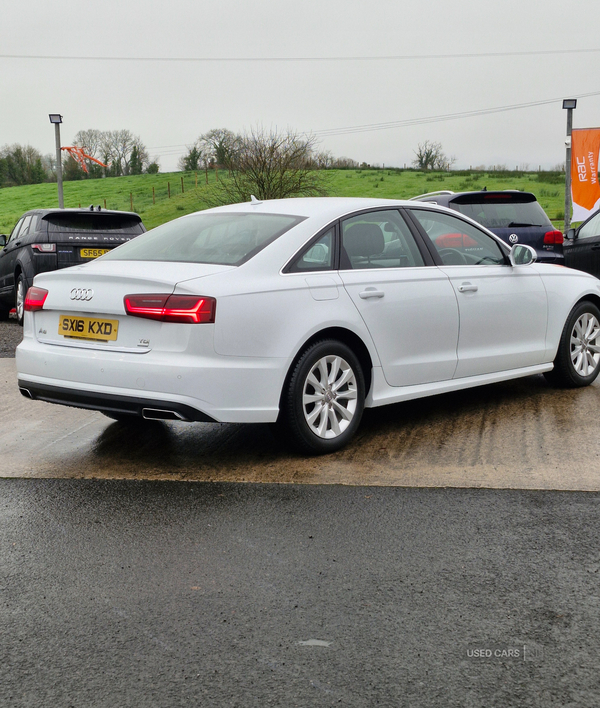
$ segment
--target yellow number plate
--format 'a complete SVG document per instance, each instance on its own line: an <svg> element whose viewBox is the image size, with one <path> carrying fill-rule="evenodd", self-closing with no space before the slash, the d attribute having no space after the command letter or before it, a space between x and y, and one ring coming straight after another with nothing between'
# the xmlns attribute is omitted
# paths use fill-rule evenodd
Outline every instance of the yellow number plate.
<svg viewBox="0 0 600 708"><path fill-rule="evenodd" d="M80 256L83 258L89 258L91 259L96 258L109 252L111 249L89 248L80 248Z"/></svg>
<svg viewBox="0 0 600 708"><path fill-rule="evenodd" d="M116 320L108 320L84 317L76 317L68 315L60 315L58 333L66 337L105 341L114 341L117 339L118 327L119 322Z"/></svg>

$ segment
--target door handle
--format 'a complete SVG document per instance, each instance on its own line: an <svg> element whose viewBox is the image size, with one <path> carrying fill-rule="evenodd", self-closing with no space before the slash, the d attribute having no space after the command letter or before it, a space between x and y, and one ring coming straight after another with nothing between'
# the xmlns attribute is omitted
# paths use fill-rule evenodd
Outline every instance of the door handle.
<svg viewBox="0 0 600 708"><path fill-rule="evenodd" d="M459 292L463 293L464 292L475 292L478 290L478 286L467 282L462 284L458 287Z"/></svg>
<svg viewBox="0 0 600 708"><path fill-rule="evenodd" d="M377 299L384 297L384 292L377 290L374 288L368 288L364 291L359 293L359 297L362 299L379 298Z"/></svg>

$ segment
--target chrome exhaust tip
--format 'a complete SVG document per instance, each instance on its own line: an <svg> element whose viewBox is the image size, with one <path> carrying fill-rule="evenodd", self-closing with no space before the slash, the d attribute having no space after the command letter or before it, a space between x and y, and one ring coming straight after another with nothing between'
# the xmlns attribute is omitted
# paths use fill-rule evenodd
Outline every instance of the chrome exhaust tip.
<svg viewBox="0 0 600 708"><path fill-rule="evenodd" d="M142 408L142 418L149 420L186 420L183 416L178 413L174 411L149 408Z"/></svg>

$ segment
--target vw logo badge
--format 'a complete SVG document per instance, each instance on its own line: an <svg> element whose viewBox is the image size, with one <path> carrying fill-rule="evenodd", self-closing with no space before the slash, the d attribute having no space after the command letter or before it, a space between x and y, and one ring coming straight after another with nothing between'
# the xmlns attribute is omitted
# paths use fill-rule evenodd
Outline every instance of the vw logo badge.
<svg viewBox="0 0 600 708"><path fill-rule="evenodd" d="M72 300L87 301L91 300L94 294L93 289L73 288L70 293L70 299Z"/></svg>
<svg viewBox="0 0 600 708"><path fill-rule="evenodd" d="M509 242L513 244L518 242L518 235L513 233L509 235Z"/></svg>

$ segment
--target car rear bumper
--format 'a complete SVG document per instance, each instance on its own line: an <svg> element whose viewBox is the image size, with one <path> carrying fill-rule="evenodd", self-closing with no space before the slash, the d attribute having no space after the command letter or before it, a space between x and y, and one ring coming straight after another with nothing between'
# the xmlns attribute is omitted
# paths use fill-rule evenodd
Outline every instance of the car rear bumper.
<svg viewBox="0 0 600 708"><path fill-rule="evenodd" d="M195 356L179 352L134 354L120 352L94 351L40 343L30 336L25 336L16 353L19 386L25 395L36 400L114 413L181 420L246 423L275 422L279 413L279 399L288 363L282 359L247 358L199 355ZM152 411L165 411L162 416Z"/></svg>
<svg viewBox="0 0 600 708"><path fill-rule="evenodd" d="M19 379L18 383L21 394L30 399L79 408L95 410L105 413L120 415L126 415L155 420L178 420L200 422L217 422L213 418L190 406L175 401L157 400L94 392L76 391L72 389L51 385L35 383Z"/></svg>
<svg viewBox="0 0 600 708"><path fill-rule="evenodd" d="M537 249L537 262L542 263L548 263L558 265L565 265L564 257L564 253L558 253Z"/></svg>

